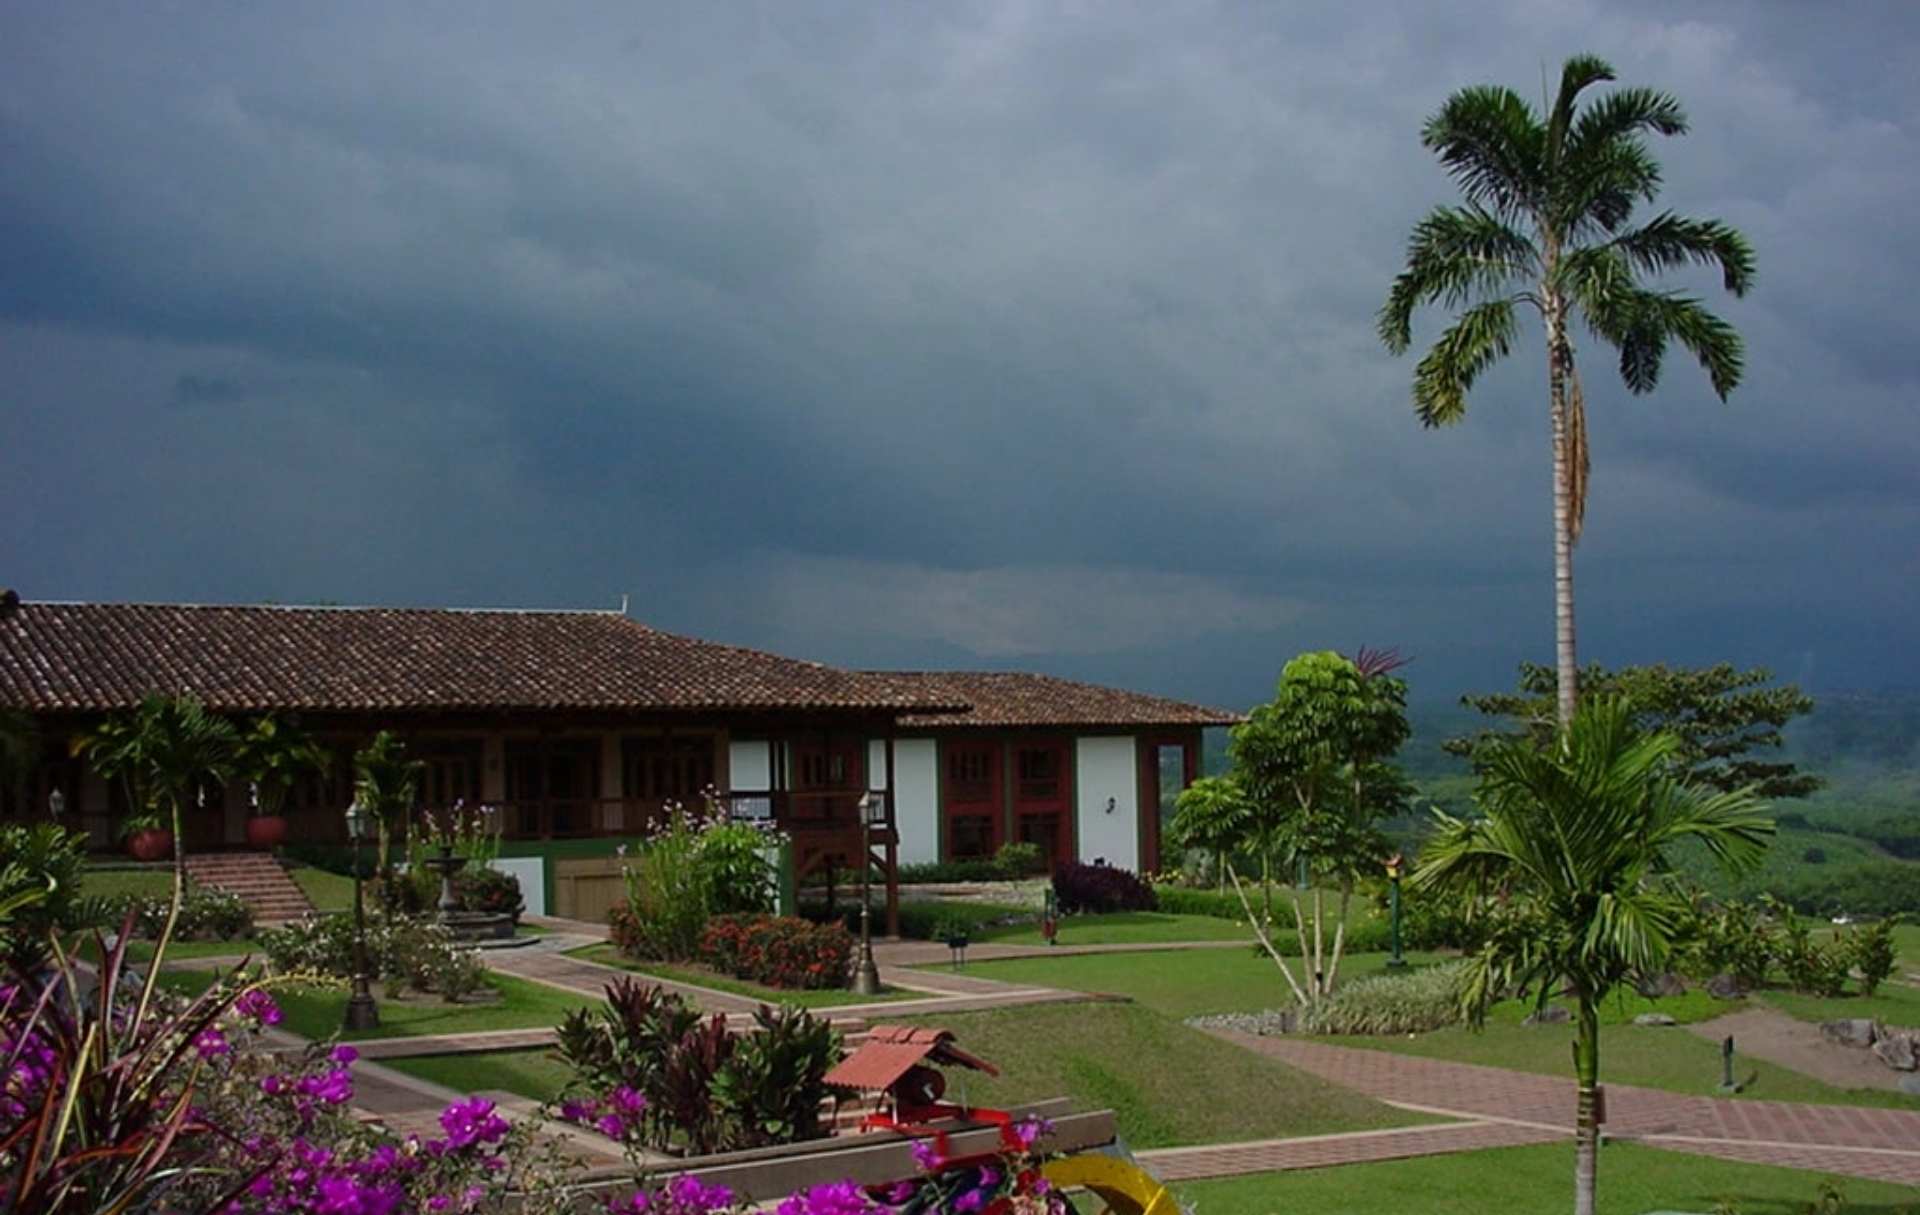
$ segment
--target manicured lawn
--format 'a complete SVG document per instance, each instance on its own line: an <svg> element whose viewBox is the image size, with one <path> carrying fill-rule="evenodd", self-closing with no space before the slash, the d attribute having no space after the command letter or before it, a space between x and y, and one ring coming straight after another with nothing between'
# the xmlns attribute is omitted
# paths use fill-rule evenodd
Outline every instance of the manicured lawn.
<svg viewBox="0 0 1920 1215"><path fill-rule="evenodd" d="M1176 1019L1217 1012L1250 1012L1290 1005L1290 992L1270 957L1247 950L1223 948L1029 958L970 963L964 972L999 981L1128 996L1139 1003ZM1386 960L1385 954L1356 954L1343 959L1341 974L1352 979L1378 970ZM1434 961L1436 955L1408 954L1415 963ZM1289 959L1299 977L1298 959Z"/></svg>
<svg viewBox="0 0 1920 1215"><path fill-rule="evenodd" d="M1113 1108L1128 1146L1139 1148L1322 1133L1411 1124L1423 1119L1340 1089L1192 1029L1144 1008L1123 1004L1042 1005L911 1019L952 1030L963 1048L999 1066L1000 1078L948 1068L948 1099L996 1107L1065 1096L1079 1109Z"/></svg>
<svg viewBox="0 0 1920 1215"><path fill-rule="evenodd" d="M1710 1096L1721 1075L1720 1045L1680 1027L1643 1027L1631 1025L1632 1018L1642 1011L1663 1011L1683 1022L1707 1020L1727 1008L1700 992L1654 1002L1635 996L1603 1006L1600 1057L1602 1080ZM1339 1036L1319 1039L1333 1044L1559 1076L1570 1076L1570 1025L1523 1026L1520 1022L1530 1007L1509 1001L1491 1011L1484 1032L1457 1026L1412 1037ZM1920 1108L1920 1099L1889 1091L1839 1089L1788 1069L1745 1056L1736 1056L1736 1077L1748 1082L1743 1098L1903 1108Z"/></svg>
<svg viewBox="0 0 1920 1215"><path fill-rule="evenodd" d="M84 895L104 898L125 895L166 898L172 892L172 875L169 869L97 869L91 867L85 870L81 885Z"/></svg>
<svg viewBox="0 0 1920 1215"><path fill-rule="evenodd" d="M1254 941L1251 929L1242 923L1209 916L1168 914L1153 912L1130 912L1101 915L1069 916L1059 922L1058 944L1063 945L1154 944L1209 941ZM1037 924L980 929L976 939L983 942L1019 945L1045 945L1045 940Z"/></svg>
<svg viewBox="0 0 1920 1215"><path fill-rule="evenodd" d="M846 989L799 990L777 989L736 979L696 967L637 961L624 957L611 944L598 944L568 951L569 955L651 977L687 984L774 1004L789 1004L807 1008L824 1008L884 1000L894 1000L921 997L922 993L887 988L880 996L863 996Z"/></svg>
<svg viewBox="0 0 1920 1215"><path fill-rule="evenodd" d="M1814 1022L1846 1018L1873 1018L1891 1026L1920 1028L1920 988L1890 981L1881 985L1872 997L1853 995L1831 998L1804 995L1783 991L1766 991L1758 994L1758 998L1799 1019Z"/></svg>
<svg viewBox="0 0 1920 1215"><path fill-rule="evenodd" d="M404 999L386 999L376 985L381 1025L373 1031L341 1033L342 1038L412 1037L435 1034L552 1026L574 1009L592 1002L547 986L496 973L488 976L487 983L502 994L500 999L490 1003L449 1005L416 994ZM278 989L274 996L287 1017L283 1028L309 1038L325 1038L341 1027L348 992L341 989ZM174 990L194 995L210 986L214 975L205 971L164 971L161 983Z"/></svg>
<svg viewBox="0 0 1920 1215"><path fill-rule="evenodd" d="M1920 924L1901 924L1894 927L1893 934L1898 962L1897 974L1920 973Z"/></svg>
<svg viewBox="0 0 1920 1215"><path fill-rule="evenodd" d="M1311 1212L1315 1215L1368 1215L1399 1211L1431 1215L1522 1215L1571 1209L1573 1152L1569 1145L1552 1144L1186 1183L1174 1187L1184 1206L1212 1215L1270 1215L1275 1212ZM1822 1174L1762 1165L1722 1161L1617 1142L1602 1149L1596 1189L1602 1215L1633 1215L1656 1210L1707 1212L1727 1198L1742 1215L1799 1215L1818 1199ZM1846 1215L1891 1215L1920 1201L1920 1189L1849 1178L1842 1180Z"/></svg>
<svg viewBox="0 0 1920 1215"><path fill-rule="evenodd" d="M354 880L350 877L310 866L301 866L289 870L289 876L302 889L317 911L324 912L349 910L352 905Z"/></svg>
<svg viewBox="0 0 1920 1215"><path fill-rule="evenodd" d="M549 1049L525 1049L508 1051L406 1057L382 1061L382 1065L462 1092L507 1091L542 1102L554 1098L571 1078L572 1070Z"/></svg>

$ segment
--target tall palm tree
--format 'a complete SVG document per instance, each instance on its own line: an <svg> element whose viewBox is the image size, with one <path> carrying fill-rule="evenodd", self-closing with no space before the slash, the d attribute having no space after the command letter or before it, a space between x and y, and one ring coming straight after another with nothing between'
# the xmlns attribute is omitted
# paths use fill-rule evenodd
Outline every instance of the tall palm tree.
<svg viewBox="0 0 1920 1215"><path fill-rule="evenodd" d="M1469 959L1464 1001L1476 1026L1490 1003L1512 989L1531 991L1540 1007L1563 989L1577 1002L1574 1055L1577 1082L1576 1215L1592 1215L1597 1160L1598 1006L1618 984L1664 971L1688 903L1659 876L1668 871L1670 851L1685 841L1697 841L1723 865L1735 871L1758 863L1773 832L1763 804L1747 790L1724 792L1673 780L1670 764L1679 742L1672 734L1636 734L1629 705L1617 698L1594 698L1548 747L1507 739L1490 748L1477 796L1485 817L1465 820L1437 812L1437 828L1422 853L1411 885L1467 897L1477 907L1497 895L1503 908L1488 944Z"/></svg>
<svg viewBox="0 0 1920 1215"><path fill-rule="evenodd" d="M1649 88L1621 88L1579 108L1582 91L1616 78L1612 67L1594 56L1577 56L1565 62L1557 99L1544 117L1511 89L1482 85L1459 90L1429 120L1422 134L1464 196L1466 205L1437 207L1412 231L1406 262L1378 316L1378 333L1389 351L1400 355L1411 345L1411 318L1420 305L1437 302L1463 310L1415 367L1412 397L1417 417L1429 428L1461 421L1472 384L1518 340L1522 305L1535 309L1545 328L1552 433L1557 705L1562 726L1573 718L1577 695L1572 556L1583 522L1588 472L1585 410L1570 329L1576 315L1591 333L1617 350L1621 377L1634 394L1655 388L1667 346L1676 340L1697 358L1723 401L1742 377L1744 347L1735 329L1686 294L1645 288L1638 277L1694 264L1718 266L1725 290L1743 296L1754 280L1753 253L1745 237L1727 224L1661 212L1640 226L1628 226L1637 203L1657 198L1662 175L1642 136L1682 134L1688 125L1677 99Z"/></svg>

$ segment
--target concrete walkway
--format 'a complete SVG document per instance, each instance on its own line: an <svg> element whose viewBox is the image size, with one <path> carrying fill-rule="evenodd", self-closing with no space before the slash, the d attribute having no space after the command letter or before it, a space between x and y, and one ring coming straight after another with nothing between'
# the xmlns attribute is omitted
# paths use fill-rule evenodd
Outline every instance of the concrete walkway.
<svg viewBox="0 0 1920 1215"><path fill-rule="evenodd" d="M1607 1137L1727 1159L1766 1163L1920 1185L1920 1111L1713 1098L1611 1084L1606 1088ZM1572 1080L1370 1050L1212 1030L1219 1037L1332 1082L1402 1107L1463 1119L1527 1127L1565 1137L1573 1129L1575 1094Z"/></svg>

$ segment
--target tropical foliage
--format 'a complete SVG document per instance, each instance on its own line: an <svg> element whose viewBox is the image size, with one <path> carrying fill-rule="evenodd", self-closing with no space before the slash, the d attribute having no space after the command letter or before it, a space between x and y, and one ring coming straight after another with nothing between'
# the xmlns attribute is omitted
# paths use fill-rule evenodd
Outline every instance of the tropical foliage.
<svg viewBox="0 0 1920 1215"><path fill-rule="evenodd" d="M1741 670L1724 663L1704 668L1680 668L1659 664L1611 669L1589 663L1580 673L1579 686L1586 695L1621 697L1631 707L1638 730L1673 734L1678 743L1674 763L1685 779L1726 791L1746 787L1769 799L1808 796L1821 786L1821 779L1782 759L1762 760L1751 755L1757 751L1777 752L1783 745L1783 729L1792 721L1813 712L1813 701L1794 684L1771 686L1773 674L1763 667ZM1446 740L1441 746L1451 754L1471 758L1493 739L1523 737L1545 744L1556 730L1556 671L1551 667L1522 662L1517 692L1464 696L1461 703L1491 717L1506 719L1506 729Z"/></svg>
<svg viewBox="0 0 1920 1215"><path fill-rule="evenodd" d="M290 790L302 777L325 770L329 757L327 751L296 725L266 713L238 734L234 758L234 768L237 775L251 783L257 812L262 815L278 815Z"/></svg>
<svg viewBox="0 0 1920 1215"><path fill-rule="evenodd" d="M415 805L422 764L407 757L405 745L393 732L382 730L353 756L354 799L373 816L376 826L376 868L383 878L390 873L393 842L402 824Z"/></svg>
<svg viewBox="0 0 1920 1215"><path fill-rule="evenodd" d="M1543 115L1512 89L1488 85L1460 89L1429 119L1421 136L1464 196L1464 205L1437 207L1413 228L1405 264L1378 316L1379 337L1390 351L1403 354L1413 343L1412 317L1421 306L1438 303L1460 312L1415 367L1412 394L1415 414L1429 428L1464 419L1468 394L1483 373L1508 354L1520 338L1523 310L1532 309L1545 330L1552 442L1558 720L1571 721L1577 695L1572 552L1583 523L1589 467L1585 399L1575 364L1573 322L1617 351L1620 376L1631 393L1648 393L1657 385L1668 346L1677 342L1698 359L1715 393L1724 400L1742 378L1743 346L1737 331L1690 295L1645 287L1642 277L1697 265L1716 267L1726 291L1743 296L1753 283L1754 257L1747 239L1724 222L1662 212L1635 226L1635 207L1657 199L1663 177L1645 136L1685 133L1686 115L1676 98L1650 88L1621 88L1582 106L1582 93L1617 78L1611 65L1585 54L1565 61L1553 106Z"/></svg>
<svg viewBox="0 0 1920 1215"><path fill-rule="evenodd" d="M1634 729L1632 707L1614 698L1586 701L1570 726L1547 748L1509 740L1487 749L1478 797L1485 817L1459 818L1441 813L1411 883L1498 908L1484 944L1467 959L1461 990L1463 1008L1478 1025L1493 1002L1516 990L1530 993L1540 1008L1564 990L1577 1004L1574 1058L1578 1085L1576 1213L1592 1215L1597 1153L1596 1099L1599 1070L1599 1004L1621 983L1650 980L1666 971L1679 947L1690 908L1686 898L1662 880L1674 849L1691 840L1733 869L1757 862L1774 830L1761 802L1745 791L1724 792L1682 783L1672 773L1679 742L1671 734L1642 735Z"/></svg>
<svg viewBox="0 0 1920 1215"><path fill-rule="evenodd" d="M771 912L776 878L765 853L779 837L753 824L731 822L719 802L709 799L703 813L669 802L657 824L639 844L623 869L628 896L609 916L614 943L632 957L677 961L695 958L706 923L714 914Z"/></svg>

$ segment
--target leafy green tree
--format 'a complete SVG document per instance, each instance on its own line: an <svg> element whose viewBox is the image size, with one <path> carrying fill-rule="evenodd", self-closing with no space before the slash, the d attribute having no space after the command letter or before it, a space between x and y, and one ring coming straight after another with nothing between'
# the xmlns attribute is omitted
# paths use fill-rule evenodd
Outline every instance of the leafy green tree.
<svg viewBox="0 0 1920 1215"><path fill-rule="evenodd" d="M324 770L329 760L328 752L298 726L268 714L256 719L239 737L235 758L236 773L253 784L259 812L264 815L279 815L290 789L303 776Z"/></svg>
<svg viewBox="0 0 1920 1215"><path fill-rule="evenodd" d="M1269 942L1267 947L1303 1002L1315 1002L1330 992L1337 977L1355 877L1379 863L1390 850L1375 824L1401 809L1409 786L1387 760L1408 737L1405 682L1390 674L1400 661L1394 655L1362 650L1357 660L1329 651L1300 654L1283 668L1274 702L1256 707L1229 738L1232 773L1248 802L1249 839L1262 861L1263 914L1255 923L1263 941L1271 916L1271 860L1279 854L1299 862L1309 874L1337 884L1342 894L1330 952L1326 949L1324 894L1319 881L1313 884L1312 932L1299 890L1292 897L1307 983L1303 992Z"/></svg>
<svg viewBox="0 0 1920 1215"><path fill-rule="evenodd" d="M1619 697L1629 705L1636 728L1645 733L1668 732L1677 739L1673 763L1685 779L1724 791L1750 787L1763 798L1805 797L1821 787L1821 779L1783 760L1766 761L1749 756L1756 750L1779 750L1787 723L1813 711L1813 701L1792 683L1769 688L1773 673L1761 667L1741 671L1724 663L1704 668L1673 668L1660 664L1609 669L1591 663L1582 670L1579 683L1587 695ZM1525 738L1543 746L1555 736L1556 671L1548 666L1521 663L1518 692L1463 696L1461 703L1491 717L1508 719L1508 729L1448 740L1441 745L1450 753L1472 759L1499 740Z"/></svg>
<svg viewBox="0 0 1920 1215"><path fill-rule="evenodd" d="M1225 889L1230 854L1247 842L1253 812L1249 799L1231 775L1200 778L1179 794L1176 800L1174 817L1169 825L1170 842L1180 849L1197 849L1209 854L1215 861L1220 889Z"/></svg>
<svg viewBox="0 0 1920 1215"><path fill-rule="evenodd" d="M1593 336L1618 350L1620 375L1630 391L1645 394L1657 385L1666 348L1675 340L1696 356L1723 401L1741 379L1744 347L1736 330L1689 295L1643 287L1639 277L1696 264L1718 266L1725 290L1743 296L1754 280L1754 258L1747 238L1727 224L1661 212L1640 226L1629 226L1636 204L1657 198L1662 174L1643 136L1683 134L1688 122L1676 98L1647 88L1622 88L1580 107L1582 92L1617 77L1607 62L1584 54L1565 61L1556 101L1544 116L1511 88L1478 85L1458 91L1429 119L1422 136L1465 197L1465 205L1437 207L1413 229L1406 262L1378 316L1378 334L1391 353L1404 353L1412 344L1412 316L1424 304L1463 309L1415 367L1412 396L1417 418L1429 428L1461 421L1472 385L1520 339L1522 308L1533 308L1545 329L1552 445L1558 721L1571 721L1577 697L1572 550L1581 532L1588 479L1588 446L1583 392L1575 366L1572 323L1577 316Z"/></svg>
<svg viewBox="0 0 1920 1215"><path fill-rule="evenodd" d="M1485 817L1467 819L1436 812L1437 824L1411 880L1412 888L1501 905L1500 924L1468 962L1462 1002L1474 1025L1481 1025L1489 1005L1511 990L1529 991L1542 1008L1557 992L1568 991L1577 1005L1574 1054L1578 1090L1575 1215L1593 1215L1595 1197L1600 1004L1619 984L1664 973L1690 909L1685 896L1658 878L1668 870L1671 850L1695 840L1730 870L1757 865L1775 828L1751 791L1719 791L1675 779L1674 760L1681 743L1674 735L1636 732L1631 706L1615 698L1586 700L1572 724L1546 749L1508 739L1487 749L1478 798Z"/></svg>

